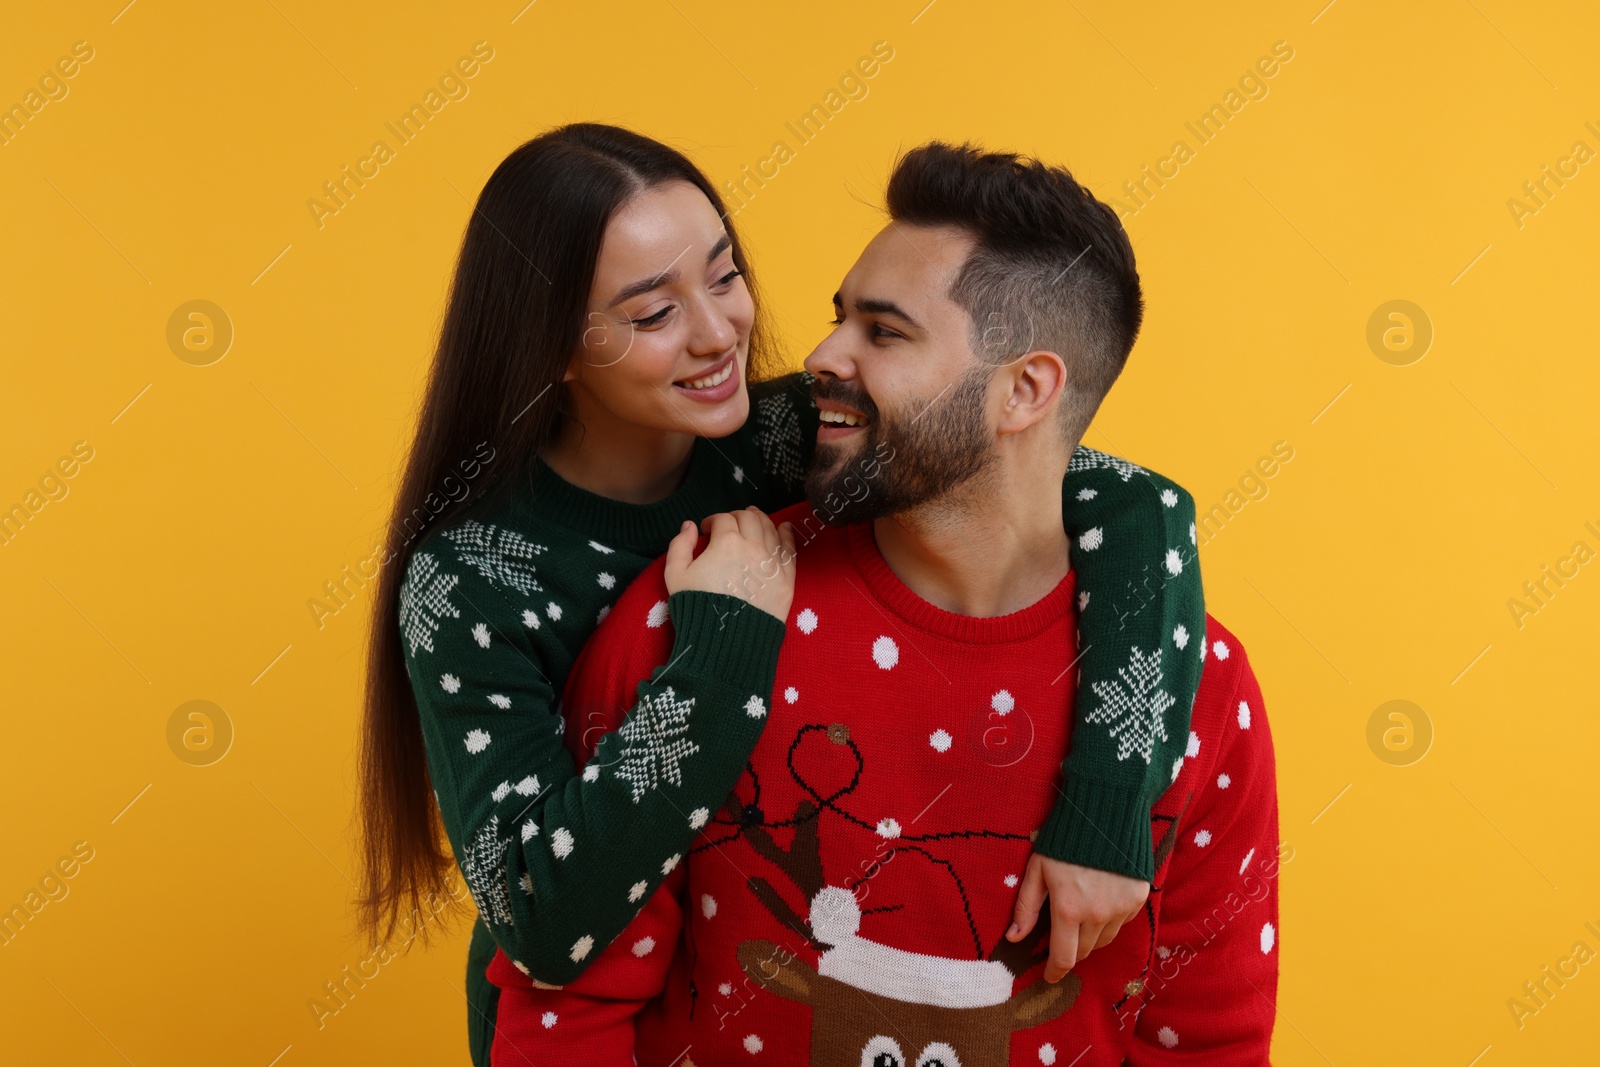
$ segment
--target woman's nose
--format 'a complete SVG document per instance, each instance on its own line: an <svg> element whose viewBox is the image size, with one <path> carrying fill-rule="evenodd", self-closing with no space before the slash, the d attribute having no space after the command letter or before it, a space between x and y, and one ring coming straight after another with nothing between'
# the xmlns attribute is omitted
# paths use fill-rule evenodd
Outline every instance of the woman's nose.
<svg viewBox="0 0 1600 1067"><path fill-rule="evenodd" d="M711 299L697 301L693 313L693 326L690 339L691 352L700 355L715 355L725 352L734 346L738 338L738 332L726 314Z"/></svg>

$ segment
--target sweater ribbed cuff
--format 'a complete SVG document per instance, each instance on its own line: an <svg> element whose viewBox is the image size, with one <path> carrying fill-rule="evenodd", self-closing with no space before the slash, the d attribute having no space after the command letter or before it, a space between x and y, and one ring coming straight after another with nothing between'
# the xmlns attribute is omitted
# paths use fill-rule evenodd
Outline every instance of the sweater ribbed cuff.
<svg viewBox="0 0 1600 1067"><path fill-rule="evenodd" d="M1151 801L1137 789L1083 778L1068 778L1059 799L1035 838L1034 850L1055 860L1112 872L1146 881L1153 881L1153 858L1150 831Z"/></svg>
<svg viewBox="0 0 1600 1067"><path fill-rule="evenodd" d="M681 670L699 677L727 680L752 679L764 683L757 695L768 700L786 627L785 622L733 595L688 589L669 595L668 610L675 629L675 643L669 662L673 670Z"/></svg>

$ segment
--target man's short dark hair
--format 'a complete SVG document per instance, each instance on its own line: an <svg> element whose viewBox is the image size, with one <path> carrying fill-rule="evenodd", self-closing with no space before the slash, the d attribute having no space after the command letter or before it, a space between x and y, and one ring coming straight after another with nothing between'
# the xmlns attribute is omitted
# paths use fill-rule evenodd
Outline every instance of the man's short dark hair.
<svg viewBox="0 0 1600 1067"><path fill-rule="evenodd" d="M953 280L948 296L967 311L972 321L972 347L982 361L998 365L1031 351L1050 350L1062 356L1068 372L1062 403L1062 425L1073 441L1080 437L1125 364L1142 322L1143 302L1132 246L1114 211L1077 183L1066 169L1015 154L986 152L975 146L931 142L903 155L888 183L887 206L892 220L910 225L955 227L971 235L977 244Z"/></svg>

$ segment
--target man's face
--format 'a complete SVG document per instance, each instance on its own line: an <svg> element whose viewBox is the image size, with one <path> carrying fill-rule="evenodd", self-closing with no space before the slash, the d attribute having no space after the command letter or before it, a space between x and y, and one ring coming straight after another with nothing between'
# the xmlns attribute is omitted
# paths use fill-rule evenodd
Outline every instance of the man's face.
<svg viewBox="0 0 1600 1067"><path fill-rule="evenodd" d="M806 481L807 498L826 521L842 524L869 520L933 501L982 473L994 457L995 439L988 412L993 368L979 361L971 349L971 321L966 311L947 297L950 285L974 245L971 237L953 228L909 226L893 222L873 239L844 279L834 300L837 326L803 364L817 378L812 391L824 419Z"/></svg>

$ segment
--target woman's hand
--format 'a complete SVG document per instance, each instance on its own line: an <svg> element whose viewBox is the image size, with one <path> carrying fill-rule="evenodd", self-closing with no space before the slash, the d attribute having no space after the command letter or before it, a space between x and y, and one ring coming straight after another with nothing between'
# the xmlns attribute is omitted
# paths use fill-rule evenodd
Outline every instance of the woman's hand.
<svg viewBox="0 0 1600 1067"><path fill-rule="evenodd" d="M786 623L793 597L796 550L792 525L786 522L778 529L764 512L753 506L737 512L714 514L703 521L699 530L687 520L667 549L664 578L669 593L687 590L725 593L741 599ZM709 534L709 542L697 558L694 553L700 530Z"/></svg>
<svg viewBox="0 0 1600 1067"><path fill-rule="evenodd" d="M1014 907L1014 922L1006 934L1008 940L1019 941L1033 929L1046 895L1051 907L1050 954L1043 974L1046 981L1054 983L1095 950L1108 946L1122 926L1140 914L1150 893L1150 883L1115 873L1058 861L1035 852L1030 856Z"/></svg>

